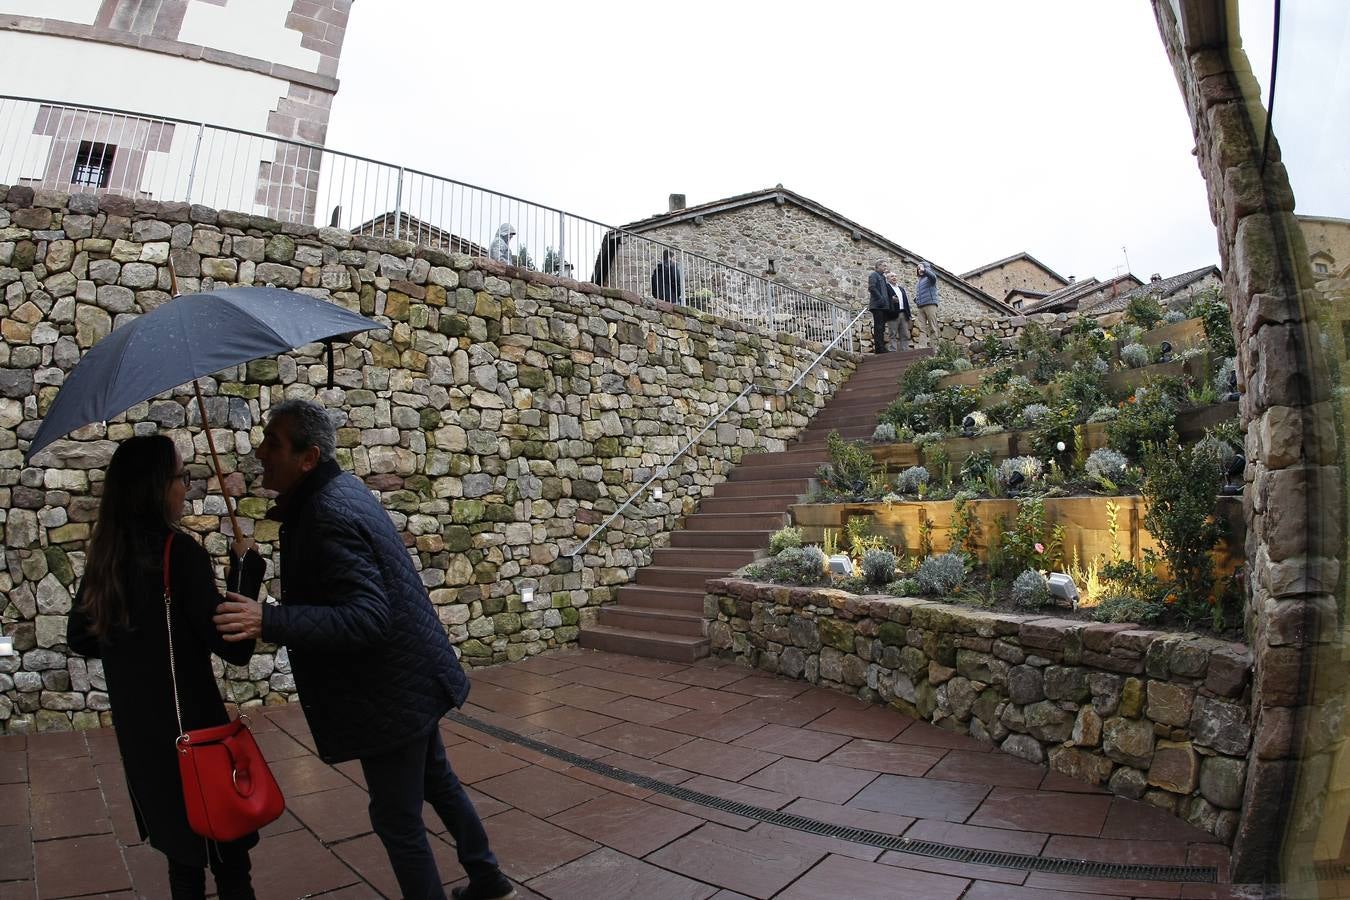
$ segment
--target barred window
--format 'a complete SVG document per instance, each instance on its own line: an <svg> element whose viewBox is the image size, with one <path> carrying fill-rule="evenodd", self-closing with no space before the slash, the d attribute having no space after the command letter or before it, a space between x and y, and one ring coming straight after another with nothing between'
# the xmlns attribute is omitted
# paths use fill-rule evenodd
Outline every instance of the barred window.
<svg viewBox="0 0 1350 900"><path fill-rule="evenodd" d="M99 142L81 141L70 180L72 184L90 188L107 188L116 150L116 145Z"/></svg>

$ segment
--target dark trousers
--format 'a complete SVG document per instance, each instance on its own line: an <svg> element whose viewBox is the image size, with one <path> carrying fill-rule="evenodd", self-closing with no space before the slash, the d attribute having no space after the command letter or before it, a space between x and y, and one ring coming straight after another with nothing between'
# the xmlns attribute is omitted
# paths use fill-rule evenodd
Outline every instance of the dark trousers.
<svg viewBox="0 0 1350 900"><path fill-rule="evenodd" d="M887 336L886 331L887 321L887 310L871 310L873 321L873 331L874 353L882 353L887 352Z"/></svg>
<svg viewBox="0 0 1350 900"><path fill-rule="evenodd" d="M498 867L480 818L448 762L438 728L428 735L385 754L360 760L369 793L369 814L374 831L382 841L405 900L438 900L445 897L439 872L431 851L422 815L423 802L431 803L455 842L459 861L472 882L492 875Z"/></svg>
<svg viewBox="0 0 1350 900"><path fill-rule="evenodd" d="M251 887L251 865L248 850L233 844L217 844L210 848L208 859L220 900L254 900L255 895ZM173 900L205 900L205 872L203 866L179 864L171 859L169 863L169 884Z"/></svg>

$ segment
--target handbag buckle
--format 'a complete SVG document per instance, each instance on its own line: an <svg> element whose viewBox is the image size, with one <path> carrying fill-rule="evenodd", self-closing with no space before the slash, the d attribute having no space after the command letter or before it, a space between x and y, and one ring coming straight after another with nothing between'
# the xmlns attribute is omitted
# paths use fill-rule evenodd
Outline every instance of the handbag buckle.
<svg viewBox="0 0 1350 900"><path fill-rule="evenodd" d="M182 732L175 740L175 747L182 753L186 753L187 747L190 743L190 738L188 734Z"/></svg>

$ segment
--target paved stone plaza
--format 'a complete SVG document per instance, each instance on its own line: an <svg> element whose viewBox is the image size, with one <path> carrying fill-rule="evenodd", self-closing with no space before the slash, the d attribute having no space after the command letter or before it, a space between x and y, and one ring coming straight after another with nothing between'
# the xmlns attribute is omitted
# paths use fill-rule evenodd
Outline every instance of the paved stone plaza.
<svg viewBox="0 0 1350 900"><path fill-rule="evenodd" d="M841 694L708 659L691 666L591 651L565 651L476 672L467 715L586 757L697 791L823 821L950 845L1023 854L1141 864L1215 866L1226 879L1228 852L1214 838L1160 809L1107 794L885 708L869 707ZM1192 898L1229 896L1224 886L1082 878L944 861L808 834L625 785L449 720L442 727L454 767L470 788L506 872L522 885L521 897L628 900L664 898L933 898L1065 900L1084 897ZM164 857L138 840L112 730L0 738L0 900L87 896L167 898ZM266 831L253 860L259 898L370 898L398 896L383 850L370 830L360 772L355 762L330 767L316 759L300 707L290 704L254 717L255 731L288 798L288 812ZM438 820L427 810L442 873L451 885L464 878Z"/></svg>

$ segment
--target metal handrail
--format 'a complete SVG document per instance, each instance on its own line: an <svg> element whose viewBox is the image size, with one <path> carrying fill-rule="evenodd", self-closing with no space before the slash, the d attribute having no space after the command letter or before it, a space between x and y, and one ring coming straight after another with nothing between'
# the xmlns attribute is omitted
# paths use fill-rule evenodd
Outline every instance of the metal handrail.
<svg viewBox="0 0 1350 900"><path fill-rule="evenodd" d="M667 474L671 465L693 447L704 434L727 414L741 400L758 389L758 385L752 383L714 415L697 434L675 453L666 463L658 467L653 475L626 499L624 503L585 539L568 557L575 558L603 531L643 494L652 483ZM854 327L870 311L866 309L860 311L836 337L810 362L787 388L759 390L767 396L785 396L798 386L846 334L851 335Z"/></svg>
<svg viewBox="0 0 1350 900"><path fill-rule="evenodd" d="M576 278L653 297L647 279L666 250L676 255L683 280L677 301L769 333L787 331L814 342L843 334L852 350L852 333L837 331L840 321L855 308L766 279L747 270L671 244L549 206L426 172L313 144L227 126L99 106L0 94L0 182L72 189L67 173L80 152L111 150L106 165L93 168L105 181L87 188L163 200L174 199L248 212L252 207L280 220L329 225L325 211L333 204L334 225L345 215L351 231L389 236L477 255L489 255L488 244L497 224L520 225L521 265L542 264L543 271L572 276L569 254L582 264L594 253L594 275L576 271ZM191 148L174 143L175 134L155 130L155 125L182 126L196 132ZM44 130L24 133L27 116L43 116ZM532 255L545 254L539 262L522 258L527 245ZM163 146L149 146L151 133ZM11 130L12 146L3 144Z"/></svg>

